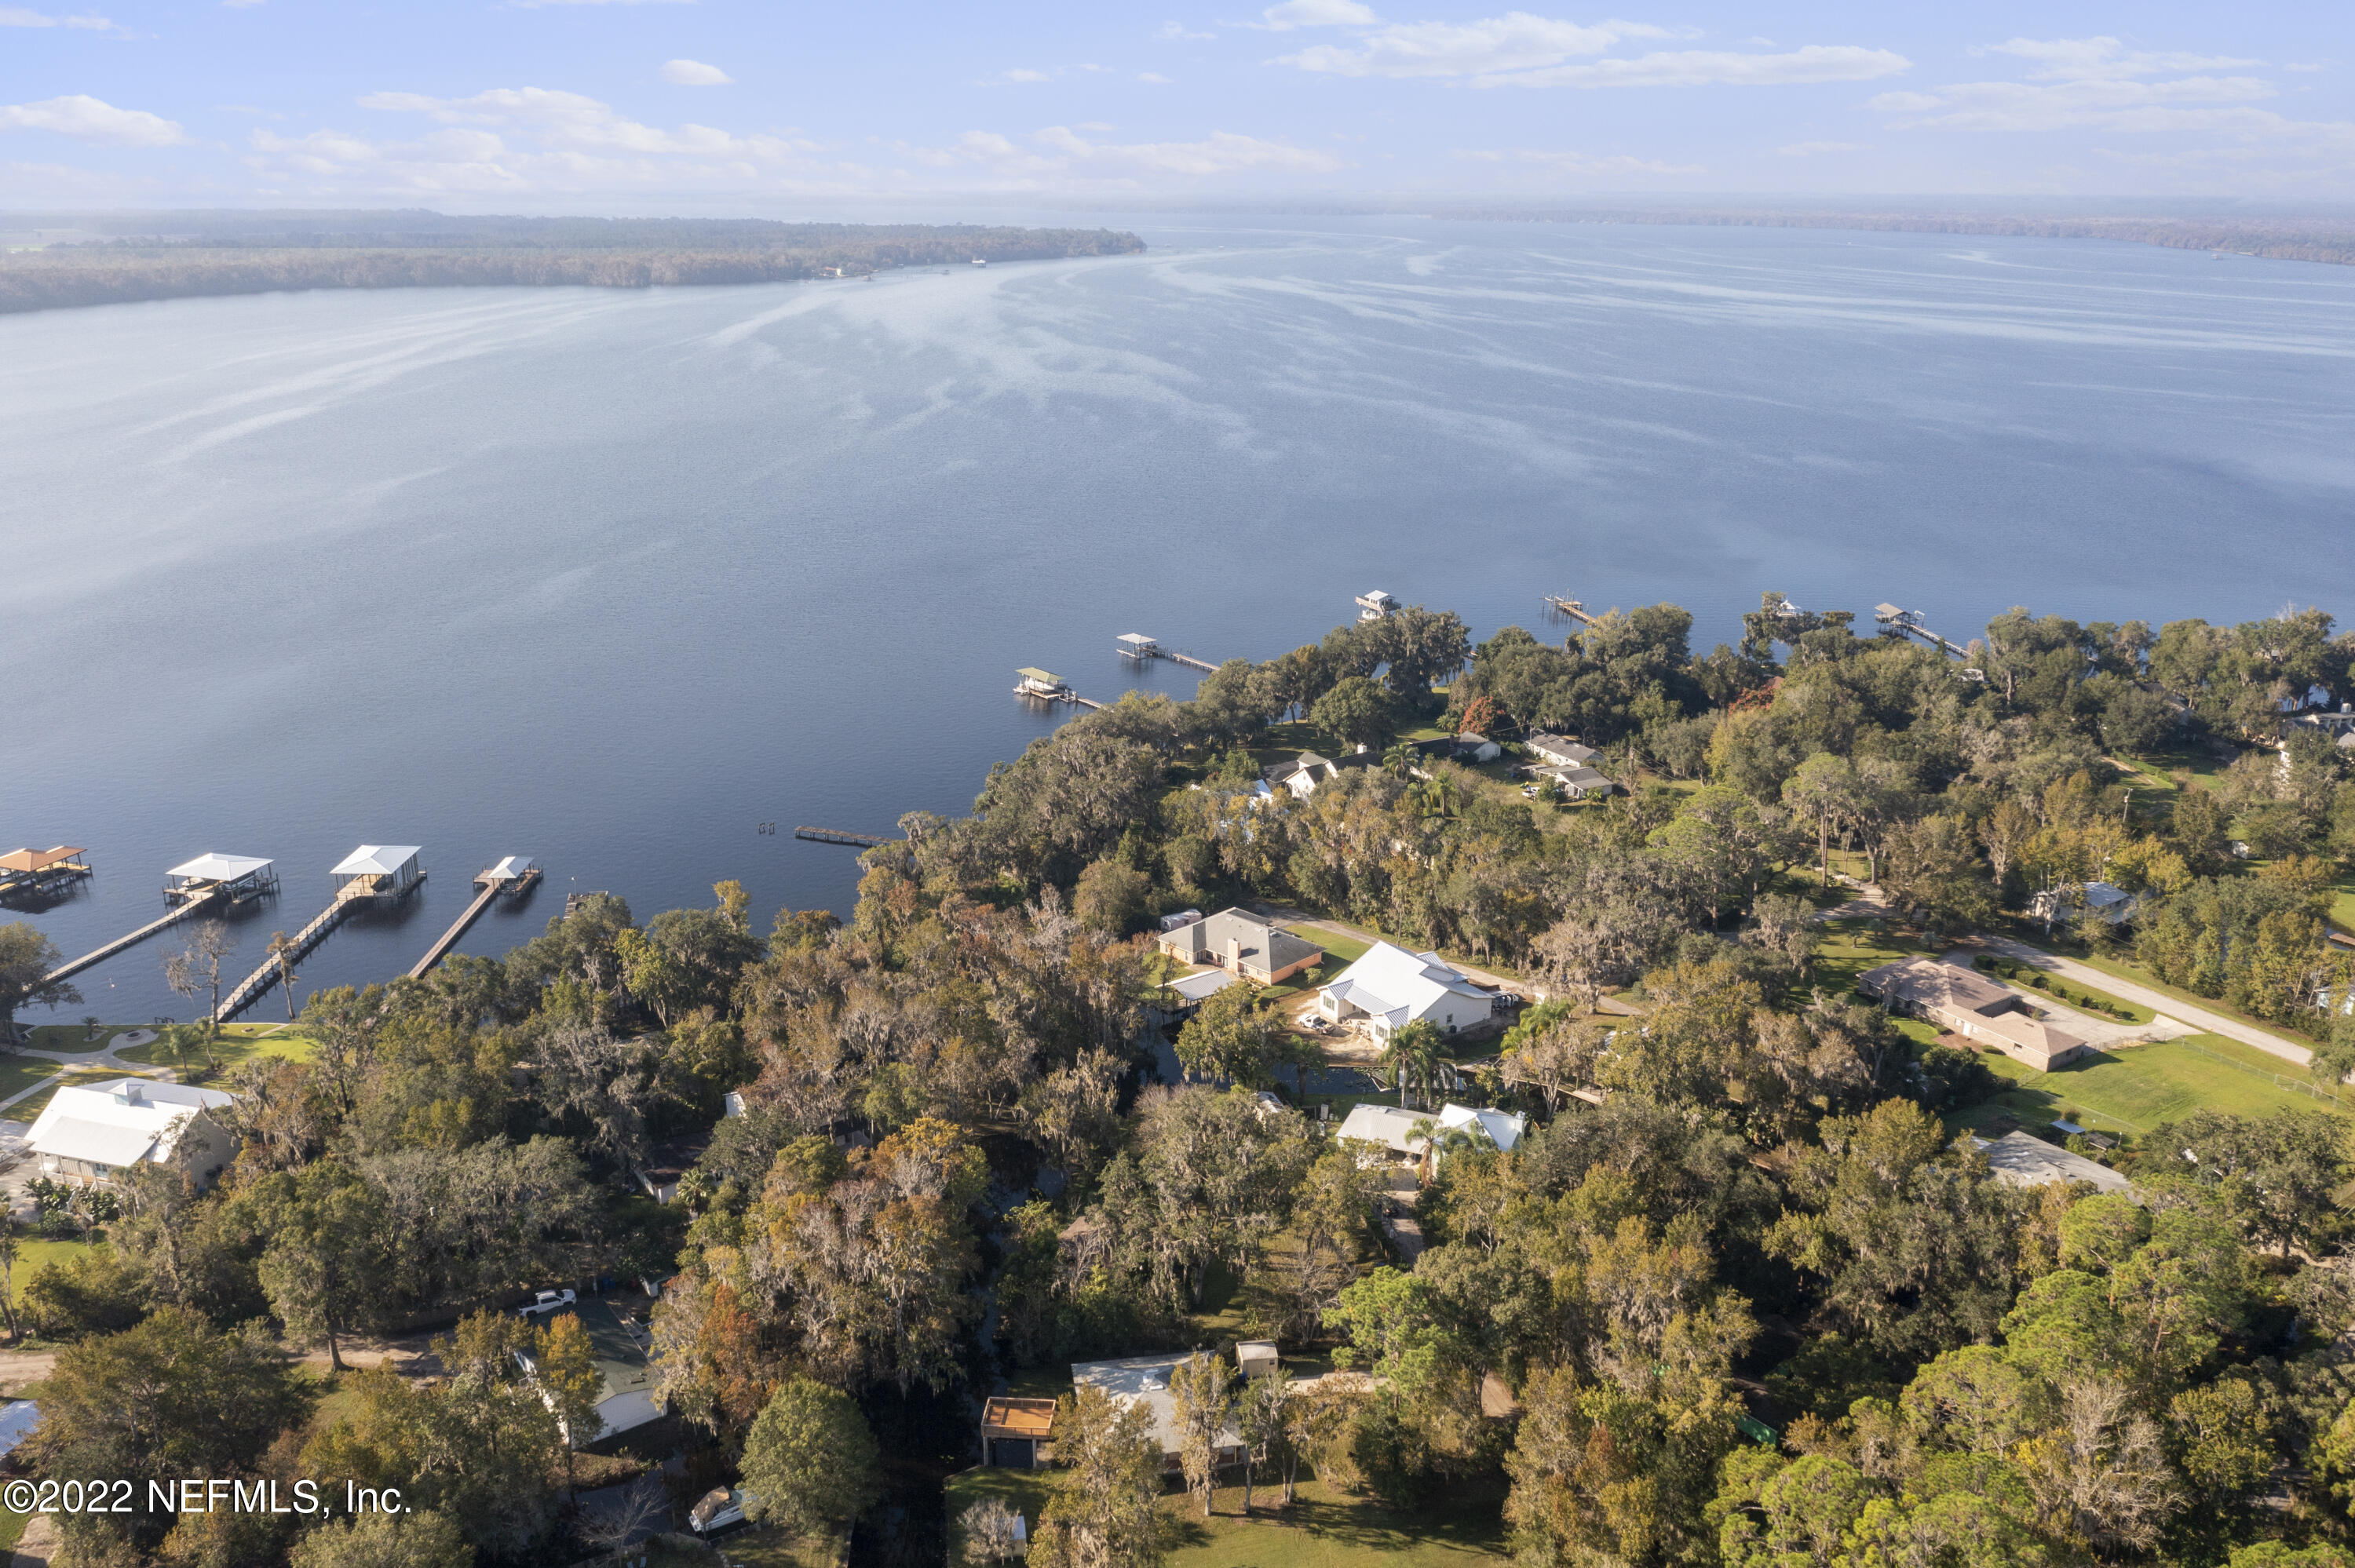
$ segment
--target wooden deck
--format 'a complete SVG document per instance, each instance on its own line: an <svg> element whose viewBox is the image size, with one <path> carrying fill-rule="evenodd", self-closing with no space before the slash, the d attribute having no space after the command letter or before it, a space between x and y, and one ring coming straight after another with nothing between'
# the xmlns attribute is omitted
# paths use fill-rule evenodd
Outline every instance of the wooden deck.
<svg viewBox="0 0 2355 1568"><path fill-rule="evenodd" d="M1587 611L1580 601L1554 595L1545 595L1542 602L1552 612L1590 626L1595 624L1598 618Z"/></svg>
<svg viewBox="0 0 2355 1568"><path fill-rule="evenodd" d="M375 877L356 878L340 890L332 904L295 934L291 961L298 961L319 945L355 908L375 897ZM263 965L240 983L226 996L213 1017L217 1022L227 1022L261 997L280 976L280 960L274 953Z"/></svg>

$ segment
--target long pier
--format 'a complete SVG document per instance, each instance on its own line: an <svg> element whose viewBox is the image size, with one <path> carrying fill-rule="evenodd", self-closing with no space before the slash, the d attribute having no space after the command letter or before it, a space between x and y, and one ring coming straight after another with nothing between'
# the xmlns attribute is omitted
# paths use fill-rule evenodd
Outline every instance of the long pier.
<svg viewBox="0 0 2355 1568"><path fill-rule="evenodd" d="M219 901L226 888L218 884L191 896L160 918L58 968L44 977L48 982L61 980L91 967L209 907Z"/></svg>
<svg viewBox="0 0 2355 1568"><path fill-rule="evenodd" d="M1142 662L1160 659L1205 673L1215 673L1218 666L1186 653L1166 649L1154 638L1139 633L1127 633L1116 640L1120 645L1117 651L1124 657Z"/></svg>
<svg viewBox="0 0 2355 1568"><path fill-rule="evenodd" d="M1576 620L1582 624L1591 626L1597 623L1598 618L1586 610L1580 601L1556 595L1544 595L1542 600L1546 607L1555 613Z"/></svg>
<svg viewBox="0 0 2355 1568"><path fill-rule="evenodd" d="M495 900L503 893L523 894L541 880L541 867L528 863L517 869L513 863L517 857L511 857L478 874L474 883L481 890L475 898L407 973L409 979L421 978L446 957L449 951Z"/></svg>
<svg viewBox="0 0 2355 1568"><path fill-rule="evenodd" d="M899 841L890 837L808 826L796 826L794 834L795 838L806 841L863 848L870 848Z"/></svg>
<svg viewBox="0 0 2355 1568"><path fill-rule="evenodd" d="M319 945L355 908L377 896L372 879L357 879L339 890L333 903L295 934L287 962L298 961ZM215 1022L225 1022L263 995L281 974L281 961L275 953L228 994L214 1015Z"/></svg>
<svg viewBox="0 0 2355 1568"><path fill-rule="evenodd" d="M1882 603L1875 608L1875 620L1880 625L1894 628L1903 634L1918 638L1957 660L1968 660L1967 649L1929 630L1923 625L1920 612L1902 609L1891 603Z"/></svg>

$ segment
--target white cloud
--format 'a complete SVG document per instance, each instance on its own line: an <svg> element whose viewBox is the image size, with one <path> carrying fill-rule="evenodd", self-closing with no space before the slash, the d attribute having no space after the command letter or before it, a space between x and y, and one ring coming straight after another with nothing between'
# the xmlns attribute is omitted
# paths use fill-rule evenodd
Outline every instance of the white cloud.
<svg viewBox="0 0 2355 1568"><path fill-rule="evenodd" d="M1573 57L1599 55L1627 37L1668 37L1665 28L1615 21L1588 26L1517 12L1503 16L1460 24L1425 22L1388 26L1351 45L1316 45L1285 60L1309 71L1356 77L1452 77L1520 70L1552 65Z"/></svg>
<svg viewBox="0 0 2355 1568"><path fill-rule="evenodd" d="M1093 142L1067 126L1050 126L1029 135L1027 146L996 132L968 132L947 148L907 148L918 161L941 168L978 166L997 184L1028 187L1049 185L1126 187L1173 177L1194 179L1248 173L1325 174L1347 166L1332 154L1231 132L1215 132L1201 141L1125 143Z"/></svg>
<svg viewBox="0 0 2355 1568"><path fill-rule="evenodd" d="M2129 52L2118 39L2107 36L2078 39L2034 39L2017 37L1974 53L2002 53L2039 62L2039 68L2030 73L2032 79L2083 79L2096 78L2125 78L2177 72L2242 69L2263 64L2255 59L2179 53Z"/></svg>
<svg viewBox="0 0 2355 1568"><path fill-rule="evenodd" d="M422 114L445 125L511 130L550 148L573 153L603 152L731 157L757 156L792 144L775 137L739 137L727 132L690 122L667 131L628 120L600 101L575 93L534 88L493 90L463 99L439 99L415 93L382 92L367 95L357 101L362 109Z"/></svg>
<svg viewBox="0 0 2355 1568"><path fill-rule="evenodd" d="M0 27L37 28L62 27L71 29L112 32L120 32L124 30L110 19L91 15L55 16L16 6L0 6Z"/></svg>
<svg viewBox="0 0 2355 1568"><path fill-rule="evenodd" d="M1157 72L1140 72L1137 77L1138 80L1145 83L1165 85L1171 83L1173 79Z"/></svg>
<svg viewBox="0 0 2355 1568"><path fill-rule="evenodd" d="M2261 62L2228 57L2128 51L2117 39L2104 37L2081 39L2013 39L1986 51L2033 61L2026 80L1961 82L1928 91L1881 94L1867 106L1894 115L1900 127L2046 134L2069 130L2190 139L2199 144L2146 154L2101 150L2112 161L2186 169L2232 167L2253 177L2277 180L2324 173L2339 176L2355 157L2355 122L2297 121L2257 105L2279 90L2262 76L2238 73Z"/></svg>
<svg viewBox="0 0 2355 1568"><path fill-rule="evenodd" d="M1712 85L1765 86L1868 80L1904 72L1913 62L1893 51L1853 46L1810 46L1773 55L1716 51L1668 51L1479 78L1473 85L1483 87L1508 86L1597 88L1673 87Z"/></svg>
<svg viewBox="0 0 2355 1568"><path fill-rule="evenodd" d="M1511 149L1464 151L1455 155L1461 159L1489 163L1512 162L1542 165L1561 172L1596 175L1697 175L1708 172L1700 164L1678 164L1625 155L1594 155L1573 151Z"/></svg>
<svg viewBox="0 0 2355 1568"><path fill-rule="evenodd" d="M1005 70L995 81L1013 84L1029 84L1052 80L1052 73L1027 68L1016 68Z"/></svg>
<svg viewBox="0 0 2355 1568"><path fill-rule="evenodd" d="M1264 10L1261 26L1269 30L1284 31L1298 27L1343 26L1359 26L1378 25L1379 18L1370 8L1356 0L1284 0Z"/></svg>
<svg viewBox="0 0 2355 1568"><path fill-rule="evenodd" d="M1829 154L1862 151L1866 149L1864 144L1846 142L1831 141L1809 141L1785 145L1776 149L1780 155L1800 157Z"/></svg>
<svg viewBox="0 0 2355 1568"><path fill-rule="evenodd" d="M711 86L730 84L734 80L724 70L715 66L686 58L677 58L665 62L658 73L663 80L675 85L690 86Z"/></svg>
<svg viewBox="0 0 2355 1568"><path fill-rule="evenodd" d="M1165 41L1206 41L1217 37L1216 33L1189 31L1181 24L1173 20L1165 23L1153 37Z"/></svg>
<svg viewBox="0 0 2355 1568"><path fill-rule="evenodd" d="M0 130L46 130L95 143L128 146L163 146L185 143L188 140L180 124L146 111L119 109L89 95L70 95L27 104L0 105Z"/></svg>

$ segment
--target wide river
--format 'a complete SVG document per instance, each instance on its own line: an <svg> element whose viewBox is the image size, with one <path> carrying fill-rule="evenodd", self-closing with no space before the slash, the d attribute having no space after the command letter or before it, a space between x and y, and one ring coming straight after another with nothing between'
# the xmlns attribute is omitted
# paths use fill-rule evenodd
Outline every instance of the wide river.
<svg viewBox="0 0 2355 1568"><path fill-rule="evenodd" d="M875 281L655 291L427 290L173 302L0 318L0 846L89 845L95 882L30 918L75 955L155 916L164 870L205 850L272 857L284 891L240 924L240 973L329 901L329 868L360 842L421 843L429 882L396 916L352 922L302 966L303 989L389 978L415 960L502 854L537 855L549 880L528 908L486 917L461 949L493 954L536 932L571 890L617 891L644 916L741 877L764 926L780 905L849 906L855 852L794 841L795 823L884 832L908 809L966 810L987 768L1054 724L1010 694L1017 665L1044 665L1103 699L1138 683L1114 638L1138 630L1207 658L1267 657L1321 634L1369 588L1462 613L1477 632L1540 621L1540 595L1690 607L1704 647L1771 588L1812 609L1907 605L1957 639L2013 603L2088 619L2251 618L2295 603L2355 603L2355 270L2095 243L1805 231L1157 217L1108 220L1149 240L1144 256L897 274ZM161 982L167 935L84 973L85 1011L124 1022L192 1012ZM1142 683L1185 693L1193 677L1157 664Z"/></svg>

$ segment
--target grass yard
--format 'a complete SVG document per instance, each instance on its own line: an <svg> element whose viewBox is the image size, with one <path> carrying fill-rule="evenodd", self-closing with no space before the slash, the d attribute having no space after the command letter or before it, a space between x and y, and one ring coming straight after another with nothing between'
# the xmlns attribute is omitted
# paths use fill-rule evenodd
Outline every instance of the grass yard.
<svg viewBox="0 0 2355 1568"><path fill-rule="evenodd" d="M231 1024L212 1045L212 1052L221 1074L259 1056L307 1062L315 1054L315 1041L282 1023L273 1024ZM177 1058L165 1048L165 1041L160 1039L119 1052L120 1059L152 1065L179 1065ZM204 1081L211 1075L205 1067L202 1054L197 1054L186 1072L192 1075L192 1081Z"/></svg>
<svg viewBox="0 0 2355 1568"><path fill-rule="evenodd" d="M1241 1517L1241 1488L1222 1486L1213 1493L1213 1514L1205 1520L1196 1499L1174 1489L1159 1505L1174 1539L1169 1568L1341 1568L1372 1560L1399 1564L1403 1568L1444 1568L1500 1562L1505 1558L1504 1528L1492 1498L1483 1497L1460 1509L1436 1507L1400 1514L1369 1498L1339 1494L1313 1479L1303 1479L1288 1510L1278 1505L1281 1487L1255 1487L1252 1516ZM993 1498L1018 1510L1035 1531L1042 1510L1063 1478L1060 1472L980 1468L952 1477L947 1487L947 1510L952 1525L967 1507Z"/></svg>
<svg viewBox="0 0 2355 1568"><path fill-rule="evenodd" d="M2025 989L2038 997L2049 997L2065 1005L2083 1007L2088 998L2115 1018L2123 1015L2124 1020L2138 1024L2148 1024L2157 1015L2153 1010L2009 959L2000 959L1994 978ZM2040 977L2045 981L2041 988L2033 982Z"/></svg>
<svg viewBox="0 0 2355 1568"><path fill-rule="evenodd" d="M92 1250L93 1243L78 1240L48 1240L27 1234L17 1240L17 1255L12 1276L19 1287L42 1266L49 1265L63 1266Z"/></svg>
<svg viewBox="0 0 2355 1568"><path fill-rule="evenodd" d="M693 1555L683 1551L667 1557L657 1555L650 1560L649 1568L666 1563L709 1565L723 1560L738 1568L836 1568L847 1559L843 1542L834 1538L797 1536L772 1527L756 1525L719 1536L715 1542L719 1555Z"/></svg>
<svg viewBox="0 0 2355 1568"><path fill-rule="evenodd" d="M42 1083L61 1071L59 1065L41 1058L0 1057L0 1099L5 1099ZM37 1106L28 1111L29 1101L10 1107L0 1116L28 1121L37 1113ZM36 1097L45 1105L47 1096Z"/></svg>
<svg viewBox="0 0 2355 1568"><path fill-rule="evenodd" d="M1837 996L1853 989L1857 977L1867 970L1893 960L1919 955L1924 950L1875 927L1877 922L1864 919L1843 919L1824 923L1814 958L1815 975L1829 995Z"/></svg>
<svg viewBox="0 0 2355 1568"><path fill-rule="evenodd" d="M2141 1134L2204 1107L2255 1117L2286 1107L2327 1108L2327 1103L2272 1082L2269 1076L2232 1064L2262 1054L2214 1036L2200 1035L2184 1042L2167 1042L2101 1052L2045 1075L1992 1051L1978 1058L2012 1086L1989 1102L1953 1115L1950 1125L1979 1131L2009 1118L2026 1126L2042 1126L2073 1108L2079 1124L2102 1131ZM2200 1051L2231 1056L2231 1047L2243 1054L2222 1062Z"/></svg>
<svg viewBox="0 0 2355 1568"><path fill-rule="evenodd" d="M33 1026L29 1031L31 1048L65 1053L94 1053L105 1049L110 1041L121 1034L129 1033L133 1026L101 1026L94 1037L83 1024L77 1023L48 1023Z"/></svg>

